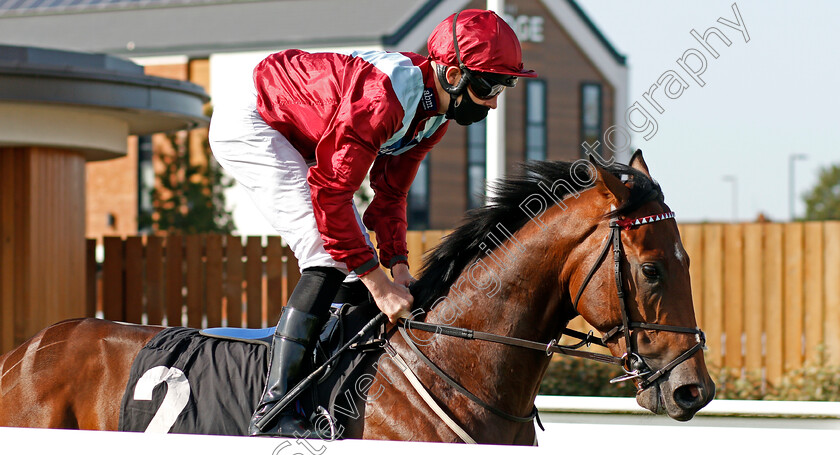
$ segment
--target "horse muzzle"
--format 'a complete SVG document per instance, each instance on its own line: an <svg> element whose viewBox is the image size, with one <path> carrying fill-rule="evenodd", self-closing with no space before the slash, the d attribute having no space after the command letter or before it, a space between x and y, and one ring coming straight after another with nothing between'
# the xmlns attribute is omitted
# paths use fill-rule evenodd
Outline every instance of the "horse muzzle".
<svg viewBox="0 0 840 455"><path fill-rule="evenodd" d="M673 370L637 393L636 398L638 404L656 414L666 414L673 419L679 421L687 421L693 418L695 414L712 400L715 394L715 384L708 375L700 377L695 366L690 365L691 361L676 366Z"/></svg>

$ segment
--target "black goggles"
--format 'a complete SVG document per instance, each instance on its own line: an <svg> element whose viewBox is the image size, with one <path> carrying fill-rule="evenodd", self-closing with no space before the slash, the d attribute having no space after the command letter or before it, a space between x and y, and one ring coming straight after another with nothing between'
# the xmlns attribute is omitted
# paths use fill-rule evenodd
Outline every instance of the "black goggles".
<svg viewBox="0 0 840 455"><path fill-rule="evenodd" d="M473 93L480 99L484 100L488 100L497 96L507 87L515 87L518 81L518 77L514 76L488 73L473 72L462 66L464 76L468 81Z"/></svg>

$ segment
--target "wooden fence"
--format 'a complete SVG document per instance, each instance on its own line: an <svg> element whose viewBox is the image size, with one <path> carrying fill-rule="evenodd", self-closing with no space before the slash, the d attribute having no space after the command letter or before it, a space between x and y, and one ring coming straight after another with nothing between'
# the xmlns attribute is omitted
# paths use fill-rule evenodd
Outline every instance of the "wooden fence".
<svg viewBox="0 0 840 455"><path fill-rule="evenodd" d="M840 222L777 224L688 224L680 226L683 244L691 259L692 292L699 325L706 331L708 342L707 361L713 366L765 371L768 380L777 380L784 372L801 367L808 361L816 359L820 348L825 348L831 365L840 365ZM197 327L222 326L264 327L273 324L299 277L296 261L278 237L247 237L203 235L195 236L104 238L104 260L99 273L89 273L89 311L98 306L106 319ZM418 269L423 252L438 244L445 231L409 232L410 262ZM571 325L578 330L589 330L584 321L576 320ZM93 256L94 240L90 240L88 251ZM97 265L89 258L90 271Z"/></svg>
<svg viewBox="0 0 840 455"><path fill-rule="evenodd" d="M90 317L100 313L104 319L158 325L175 325L200 328L222 326L259 328L274 324L300 276L296 259L279 237L245 237L210 235L174 235L165 237L103 237L104 258L99 268L96 261L96 239L88 239L87 307ZM438 244L445 231L408 232L407 240L412 264L422 264L422 253Z"/></svg>
<svg viewBox="0 0 840 455"><path fill-rule="evenodd" d="M713 224L681 226L682 242L691 259L692 292L699 323L708 335L709 349L705 356L712 366L765 371L768 380L775 382L783 373L817 360L820 349L825 348L829 364L840 365L840 222L809 222L782 224Z"/></svg>

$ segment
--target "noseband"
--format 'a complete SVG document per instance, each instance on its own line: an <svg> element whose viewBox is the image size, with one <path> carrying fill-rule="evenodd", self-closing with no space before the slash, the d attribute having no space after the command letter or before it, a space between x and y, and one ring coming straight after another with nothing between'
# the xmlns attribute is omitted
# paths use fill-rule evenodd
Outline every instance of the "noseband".
<svg viewBox="0 0 840 455"><path fill-rule="evenodd" d="M642 322L631 322L628 315L621 272L622 244L620 235L622 231L634 229L646 224L674 218L674 211L661 214L626 220L614 219L610 220L610 232L605 239L604 244L598 257L592 268L586 276L573 302L574 309L577 313L578 304L583 292L607 254L612 244L615 281L621 314L621 324L608 331L601 339L604 344L621 331L624 335L626 352L622 355L620 364L625 371L625 375L612 379L610 383L615 383L638 378L637 387L640 391L651 386L657 380L680 364L705 347L705 334L698 328L693 328ZM639 353L634 350L631 339L633 329L656 330L692 334L696 335L697 343L654 373L645 362Z"/></svg>

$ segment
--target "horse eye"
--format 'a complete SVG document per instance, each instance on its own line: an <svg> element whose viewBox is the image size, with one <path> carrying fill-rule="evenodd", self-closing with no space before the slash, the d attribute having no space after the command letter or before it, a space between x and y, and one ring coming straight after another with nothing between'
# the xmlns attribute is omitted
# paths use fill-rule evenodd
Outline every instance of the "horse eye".
<svg viewBox="0 0 840 455"><path fill-rule="evenodd" d="M642 265L642 272L646 278L653 279L658 279L660 276L659 271L655 265L647 263Z"/></svg>

